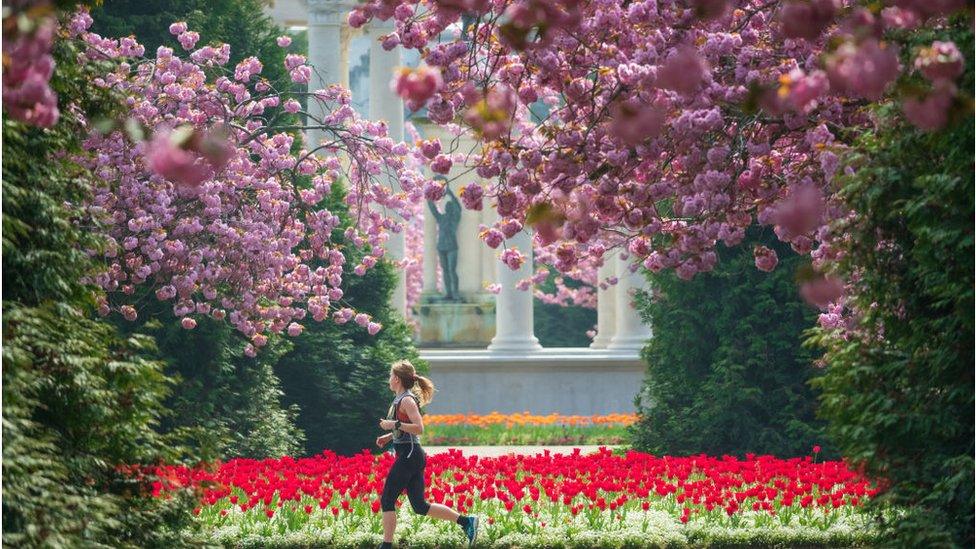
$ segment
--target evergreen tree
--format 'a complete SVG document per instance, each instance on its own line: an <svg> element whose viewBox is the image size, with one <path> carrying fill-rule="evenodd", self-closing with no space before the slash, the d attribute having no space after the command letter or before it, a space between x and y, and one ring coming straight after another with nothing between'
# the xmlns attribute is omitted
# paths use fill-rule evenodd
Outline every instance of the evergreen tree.
<svg viewBox="0 0 976 549"><path fill-rule="evenodd" d="M971 110L957 112L960 121L937 133L923 133L906 124L893 104L876 109L877 129L859 135L849 162L857 169L841 180L843 199L855 212L839 273L853 284L850 299L863 314L852 331L815 330L809 342L825 349L826 370L815 382L822 392L821 411L843 455L870 475L883 479L886 490L873 502L879 506L896 505L904 512L896 520L884 523L889 545L904 547L972 547L974 543L974 346L974 273L973 269L974 165L971 145L976 137ZM974 35L970 18L960 17L952 21L951 32L907 34L902 37L903 64L909 62L917 48L937 40L953 40L962 51L973 51ZM959 89L972 90L974 85L972 56L968 56Z"/></svg>
<svg viewBox="0 0 976 549"><path fill-rule="evenodd" d="M767 230L755 228L748 230L746 242L736 247L720 249L720 258L714 272L697 274L691 281L682 280L670 271L651 276L655 296L641 295L638 304L643 317L653 328L653 336L641 354L648 366L644 387L638 402L640 420L630 430L636 448L658 454L688 455L697 453L743 455L747 453L767 453L785 457L807 454L815 443L822 442L821 427L814 417L815 397L807 383L814 373L812 351L802 348L801 331L812 326L817 312L799 299L793 272L803 260ZM782 259L771 274L756 269L751 249L755 243L773 247Z"/></svg>
<svg viewBox="0 0 976 549"><path fill-rule="evenodd" d="M122 337L109 322L94 317L90 291L80 280L95 268L83 250L99 247L101 241L78 230L72 221L92 184L92 175L65 162L65 154L79 153L80 124L72 110L63 108L59 123L46 131L3 118L3 544L12 547L48 546L53 547L164 547L177 545L189 514L185 497L166 502L149 497L149 484L116 467L177 459L179 450L156 434L169 384L160 363L150 360L153 342L145 336ZM50 82L64 105L74 102L92 117L109 115L119 107L106 93L87 87L89 68L72 63L77 51L69 42L55 42L54 55L58 68Z"/></svg>

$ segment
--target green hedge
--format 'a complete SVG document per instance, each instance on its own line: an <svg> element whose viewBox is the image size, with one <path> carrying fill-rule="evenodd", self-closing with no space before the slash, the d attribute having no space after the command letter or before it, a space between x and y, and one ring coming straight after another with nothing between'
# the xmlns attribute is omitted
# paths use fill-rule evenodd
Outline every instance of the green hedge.
<svg viewBox="0 0 976 549"><path fill-rule="evenodd" d="M119 108L111 97L86 85L90 69L75 64L76 49L60 40L53 51L58 68L51 81L62 106L59 124L47 130L28 127L4 117L3 130L3 544L12 547L149 547L177 545L189 516L185 497L166 502L146 497L150 485L132 481L115 466L175 459L179 450L156 433L170 383L158 362L151 360L152 339L121 336L110 323L94 317L90 289L78 281L94 267L82 250L99 247L100 241L78 230L72 221L91 184L92 176L65 161L63 153L79 152L80 124L66 104L74 101L93 118Z"/></svg>
<svg viewBox="0 0 976 549"><path fill-rule="evenodd" d="M921 133L903 122L895 104L876 109L877 128L858 137L849 160L854 172L840 181L843 199L856 213L839 271L846 279L855 281L851 299L865 315L859 320L859 331L850 336L819 329L812 333L809 342L825 349L829 369L815 382L823 394L821 410L843 455L872 475L887 479L888 490L876 500L880 504L891 503L908 509L907 515L887 525L888 543L905 547L972 547L974 543L974 391L973 311L974 127L971 106L955 112L956 124L934 134ZM967 58L960 91L973 93L973 36L971 16L954 20L949 33L921 33L902 40L903 63L910 63L915 47L937 40L953 39Z"/></svg>
<svg viewBox="0 0 976 549"><path fill-rule="evenodd" d="M680 455L704 453L712 455L758 453L786 456L807 455L813 445L822 443L821 426L814 416L816 399L807 382L814 374L812 351L802 348L801 332L815 323L816 311L799 299L793 272L804 260L768 230L752 227L744 244L731 248L719 247L720 258L714 272L697 274L691 281L682 280L669 271L650 276L656 297L645 294L638 297L638 306L643 317L653 328L654 334L641 354L648 366L643 390L636 402L640 419L629 430L635 447L649 453ZM761 243L776 250L781 262L771 274L756 269L751 246Z"/></svg>

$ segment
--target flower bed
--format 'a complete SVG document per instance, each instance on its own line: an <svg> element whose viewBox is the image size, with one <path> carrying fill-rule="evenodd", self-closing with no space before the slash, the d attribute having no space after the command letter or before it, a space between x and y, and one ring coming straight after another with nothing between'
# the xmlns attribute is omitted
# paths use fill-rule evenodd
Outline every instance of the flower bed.
<svg viewBox="0 0 976 549"><path fill-rule="evenodd" d="M476 445L614 445L626 443L626 427L636 421L636 414L617 414L586 416L571 416L555 414L543 415L533 415L528 412L509 414L491 413L486 415L466 414L439 415L431 414L424 417L425 429L424 444L449 446Z"/></svg>
<svg viewBox="0 0 976 549"><path fill-rule="evenodd" d="M514 456L481 458L456 451L427 457L427 499L483 517L482 547L673 546L712 544L750 546L794 545L833 546L867 545L876 541L870 517L860 509L877 489L840 462L816 462L809 457L782 460L768 456L750 456L744 460L728 457L658 457L631 451L619 456L604 448L593 454ZM305 459L230 460L212 470L163 467L153 493L162 498L174 490L193 489L199 492L201 504L193 513L212 542L246 547L365 546L379 542L381 532L379 494L393 458L390 454L343 457L328 453ZM422 547L461 546L465 540L456 525L414 515L401 496L397 537L401 546Z"/></svg>

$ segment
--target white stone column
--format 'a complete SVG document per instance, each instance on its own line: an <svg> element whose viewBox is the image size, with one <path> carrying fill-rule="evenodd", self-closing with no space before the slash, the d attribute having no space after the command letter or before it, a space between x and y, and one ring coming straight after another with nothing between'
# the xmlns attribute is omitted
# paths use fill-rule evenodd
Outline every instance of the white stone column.
<svg viewBox="0 0 976 549"><path fill-rule="evenodd" d="M423 267L423 282L422 293L427 294L437 294L437 273L439 257L436 249L437 229L436 221L430 211L426 204L424 204L424 232Z"/></svg>
<svg viewBox="0 0 976 549"><path fill-rule="evenodd" d="M616 298L615 333L608 346L608 350L629 351L639 351L651 336L651 331L649 327L643 324L634 305L634 294L637 290L646 288L646 280L640 268L635 272L631 272L629 268L630 260L621 259L617 253L615 260L619 282L616 289Z"/></svg>
<svg viewBox="0 0 976 549"><path fill-rule="evenodd" d="M609 285L605 290L598 286L597 293L597 312L598 318L597 335L589 347L595 349L606 349L613 338L616 326L616 295L619 284L615 285ZM604 257L604 261L598 272L598 283L602 283L609 278L617 275L616 268L616 256L608 254Z"/></svg>
<svg viewBox="0 0 976 549"><path fill-rule="evenodd" d="M533 295L532 290L520 291L515 287L518 281L531 276L533 267L532 238L528 231L524 230L508 240L506 244L519 250L526 258L521 267L514 271L500 261L496 261L497 283L501 284L501 291L496 297L496 333L488 347L488 351L509 352L527 352L536 351L542 348L534 334Z"/></svg>
<svg viewBox="0 0 976 549"><path fill-rule="evenodd" d="M335 0L308 0L308 61L313 70L308 87L310 92L320 89L325 89L334 84L338 84L348 87L349 83L348 50L349 33L346 24L346 16L355 4L354 2ZM327 106L318 101L308 99L308 113L319 120L324 116ZM306 131L306 136L310 150L318 146L325 136L323 131L315 129ZM316 123L312 120L308 120L310 126Z"/></svg>
<svg viewBox="0 0 976 549"><path fill-rule="evenodd" d="M382 120L387 123L389 137L396 142L404 141L404 111L402 99L394 93L390 86L396 68L401 65L401 50L399 46L388 52L381 47L380 37L393 31L392 21L383 22L374 19L370 24L368 35L370 41L369 100L370 119L376 121ZM391 306L402 314L406 314L406 293L405 270L397 269L397 285L391 298ZM405 253L405 244L404 233L391 233L386 245L389 259L394 262L403 260ZM392 174L389 184L395 192L401 192L397 174Z"/></svg>

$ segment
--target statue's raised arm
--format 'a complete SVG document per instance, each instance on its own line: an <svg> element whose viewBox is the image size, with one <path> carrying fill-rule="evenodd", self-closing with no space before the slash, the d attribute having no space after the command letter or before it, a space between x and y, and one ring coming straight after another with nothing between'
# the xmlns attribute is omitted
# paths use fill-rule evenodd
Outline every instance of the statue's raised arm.
<svg viewBox="0 0 976 549"><path fill-rule="evenodd" d="M431 212L435 219L439 221L443 215L437 210L436 202L428 200L427 204Z"/></svg>

